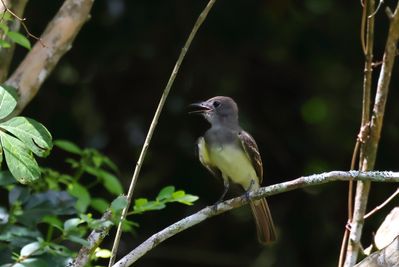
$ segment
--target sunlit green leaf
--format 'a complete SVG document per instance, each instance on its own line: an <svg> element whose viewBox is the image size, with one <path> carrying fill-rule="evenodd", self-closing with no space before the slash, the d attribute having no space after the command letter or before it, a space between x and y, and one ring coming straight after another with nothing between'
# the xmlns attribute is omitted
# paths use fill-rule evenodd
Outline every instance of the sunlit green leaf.
<svg viewBox="0 0 399 267"><path fill-rule="evenodd" d="M5 133L0 131L0 138L1 142L4 152L6 161L9 169L12 174L19 182L24 184L33 182L40 177L40 169L37 163L32 154L20 140Z"/></svg>
<svg viewBox="0 0 399 267"><path fill-rule="evenodd" d="M16 90L13 87L4 85L0 85L0 119L2 119L8 116L15 108L17 104L17 99L18 99Z"/></svg>
<svg viewBox="0 0 399 267"><path fill-rule="evenodd" d="M98 258L110 258L112 254L110 250L106 249L102 249L98 248L95 251L95 256Z"/></svg>
<svg viewBox="0 0 399 267"><path fill-rule="evenodd" d="M23 35L21 33L12 31L8 31L7 34L7 35L11 40L20 45L30 50L31 49L31 45L29 39L28 39Z"/></svg>
<svg viewBox="0 0 399 267"><path fill-rule="evenodd" d="M160 201L171 198L173 193L174 193L175 189L175 187L173 186L167 186L163 188L159 193L156 199L159 201Z"/></svg>
<svg viewBox="0 0 399 267"><path fill-rule="evenodd" d="M80 155L82 154L82 150L75 144L67 140L55 140L53 144L61 149L71 153Z"/></svg>
<svg viewBox="0 0 399 267"><path fill-rule="evenodd" d="M11 133L19 139L34 153L38 156L43 157L47 156L50 152L52 147L52 138L50 132L40 123L32 119L23 117L15 117L0 124L0 128L2 128Z"/></svg>

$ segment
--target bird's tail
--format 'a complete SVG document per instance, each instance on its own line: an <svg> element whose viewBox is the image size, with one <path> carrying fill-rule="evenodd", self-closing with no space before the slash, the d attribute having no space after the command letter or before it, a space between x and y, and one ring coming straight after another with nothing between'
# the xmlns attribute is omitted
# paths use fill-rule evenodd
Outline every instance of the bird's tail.
<svg viewBox="0 0 399 267"><path fill-rule="evenodd" d="M277 239L276 231L274 225L269 208L267 202L265 198L253 201L250 204L255 221L257 230L258 239L260 243L265 245L274 241Z"/></svg>

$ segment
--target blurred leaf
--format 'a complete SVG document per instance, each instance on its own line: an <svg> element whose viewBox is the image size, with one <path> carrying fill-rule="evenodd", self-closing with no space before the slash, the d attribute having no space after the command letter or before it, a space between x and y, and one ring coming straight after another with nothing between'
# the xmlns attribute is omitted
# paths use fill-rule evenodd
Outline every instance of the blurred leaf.
<svg viewBox="0 0 399 267"><path fill-rule="evenodd" d="M50 132L40 123L32 119L27 118L23 117L15 117L0 124L0 127L6 130L11 133L19 139L34 153L38 156L43 157L48 156L52 148L52 138Z"/></svg>
<svg viewBox="0 0 399 267"><path fill-rule="evenodd" d="M75 230L78 226L80 224L84 222L84 221L79 218L73 218L66 220L64 223L64 229L67 233L68 232Z"/></svg>
<svg viewBox="0 0 399 267"><path fill-rule="evenodd" d="M5 48L10 48L11 46L11 44L5 41L0 39L0 47Z"/></svg>
<svg viewBox="0 0 399 267"><path fill-rule="evenodd" d="M62 222L57 216L51 215L47 215L43 217L41 221L42 222L46 223L62 231L64 229L62 228L63 224Z"/></svg>
<svg viewBox="0 0 399 267"><path fill-rule="evenodd" d="M115 195L118 195L123 194L123 188L120 182L117 177L108 172L101 169L96 168L89 166L85 166L84 169L89 173L101 179L102 182L105 188L111 193Z"/></svg>
<svg viewBox="0 0 399 267"><path fill-rule="evenodd" d="M111 210L116 213L123 210L127 205L127 200L126 196L118 196L113 202L112 200L111 206Z"/></svg>
<svg viewBox="0 0 399 267"><path fill-rule="evenodd" d="M178 199L185 196L185 191L181 190L177 191L172 194L172 196L174 199Z"/></svg>
<svg viewBox="0 0 399 267"><path fill-rule="evenodd" d="M49 267L52 265L48 263L48 262L43 259L39 258L27 258L22 261L21 264L24 267ZM13 267L15 267L14 265Z"/></svg>
<svg viewBox="0 0 399 267"><path fill-rule="evenodd" d="M55 140L54 143L54 145L65 151L75 154L80 155L84 152L77 146L77 145L67 140Z"/></svg>
<svg viewBox="0 0 399 267"><path fill-rule="evenodd" d="M193 205L193 201L194 202L200 198L197 196L192 195L188 194L185 195L176 199L177 202L187 205Z"/></svg>
<svg viewBox="0 0 399 267"><path fill-rule="evenodd" d="M328 108L326 103L325 100L317 97L313 97L307 101L302 105L301 110L302 117L307 123L314 124L322 122L326 119L328 112Z"/></svg>
<svg viewBox="0 0 399 267"><path fill-rule="evenodd" d="M9 192L8 199L8 200L11 205L17 202L18 201L22 204L26 202L30 197L30 189L26 187L16 186Z"/></svg>
<svg viewBox="0 0 399 267"><path fill-rule="evenodd" d="M12 184L15 184L17 182L10 172L8 171L0 171L0 186L4 186Z"/></svg>
<svg viewBox="0 0 399 267"><path fill-rule="evenodd" d="M0 130L0 138L3 148L8 167L13 176L22 184L31 183L35 181L39 178L41 174L40 169L37 163L32 154L20 140L5 133Z"/></svg>
<svg viewBox="0 0 399 267"><path fill-rule="evenodd" d="M173 186L167 186L162 189L161 190L156 198L156 200L160 201L171 198L173 193L174 193L175 189L175 187Z"/></svg>
<svg viewBox="0 0 399 267"><path fill-rule="evenodd" d="M90 206L97 211L101 213L103 213L107 210L110 205L110 203L106 200L102 198L93 198L91 201Z"/></svg>
<svg viewBox="0 0 399 267"><path fill-rule="evenodd" d="M96 248L95 252L95 256L98 258L110 258L112 254L110 250L106 249Z"/></svg>
<svg viewBox="0 0 399 267"><path fill-rule="evenodd" d="M28 257L33 255L37 255L38 254L35 254L40 252L40 248L41 246L39 242L33 242L26 245L21 249L20 254L21 257Z"/></svg>
<svg viewBox="0 0 399 267"><path fill-rule="evenodd" d="M0 119L3 119L9 115L15 108L17 104L18 96L16 91L13 87L4 85L0 85Z"/></svg>
<svg viewBox="0 0 399 267"><path fill-rule="evenodd" d="M3 225L8 223L9 221L9 216L8 211L4 208L0 206L0 225Z"/></svg>
<svg viewBox="0 0 399 267"><path fill-rule="evenodd" d="M136 213L140 213L148 211L159 210L163 209L166 205L164 203L157 201L148 201L147 199L141 198L135 200L135 204L133 208L134 212Z"/></svg>
<svg viewBox="0 0 399 267"><path fill-rule="evenodd" d="M68 185L68 190L67 190L69 194L77 198L77 201L75 206L77 210L83 213L86 211L88 206L89 206L91 199L89 191L83 186L76 182L72 183Z"/></svg>
<svg viewBox="0 0 399 267"><path fill-rule="evenodd" d="M23 35L21 33L12 31L8 31L7 34L7 35L11 40L20 45L28 49L29 50L31 49L31 45L29 40Z"/></svg>
<svg viewBox="0 0 399 267"><path fill-rule="evenodd" d="M68 235L67 238L69 240L76 243L81 244L81 245L86 247L89 246L90 243L85 239L82 238L82 237L75 235Z"/></svg>

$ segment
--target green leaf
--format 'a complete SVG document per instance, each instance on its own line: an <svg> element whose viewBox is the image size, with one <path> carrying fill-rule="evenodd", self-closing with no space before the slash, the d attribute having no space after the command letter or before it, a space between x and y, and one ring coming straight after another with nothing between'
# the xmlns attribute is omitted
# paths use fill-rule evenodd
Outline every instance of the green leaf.
<svg viewBox="0 0 399 267"><path fill-rule="evenodd" d="M185 192L186 191L180 190L178 191L177 191L172 194L172 198L174 199L178 199L185 196Z"/></svg>
<svg viewBox="0 0 399 267"><path fill-rule="evenodd" d="M68 234L67 239L71 241L82 245L86 247L88 247L90 244L87 240L80 237L81 236L73 235L69 235Z"/></svg>
<svg viewBox="0 0 399 267"><path fill-rule="evenodd" d="M62 226L62 222L57 216L51 215L47 215L42 218L41 222L46 223L62 231L63 230Z"/></svg>
<svg viewBox="0 0 399 267"><path fill-rule="evenodd" d="M32 154L20 140L5 133L0 130L0 140L3 147L4 152L7 164L10 171L16 180L23 184L31 183L35 181L39 178L41 174L40 169L37 163Z"/></svg>
<svg viewBox="0 0 399 267"><path fill-rule="evenodd" d="M171 198L173 193L174 193L175 189L175 187L173 186L167 186L165 187L161 190L156 198L156 200L160 201Z"/></svg>
<svg viewBox="0 0 399 267"><path fill-rule="evenodd" d="M46 260L39 258L26 258L21 262L21 266L26 267L40 267L49 266L49 264ZM17 267L17 265L13 265L13 267Z"/></svg>
<svg viewBox="0 0 399 267"><path fill-rule="evenodd" d="M52 138L50 132L40 123L32 119L24 117L15 117L0 124L0 127L4 129L12 134L22 141L32 152L38 156L43 157L48 156L52 148Z"/></svg>
<svg viewBox="0 0 399 267"><path fill-rule="evenodd" d="M0 29L4 32L2 33L7 33L9 31L9 27L4 23L0 23Z"/></svg>
<svg viewBox="0 0 399 267"><path fill-rule="evenodd" d="M7 35L11 40L20 45L28 49L29 50L31 49L31 45L29 39L28 39L23 35L21 33L12 31L8 31Z"/></svg>
<svg viewBox="0 0 399 267"><path fill-rule="evenodd" d="M4 85L0 85L0 119L2 119L8 116L15 108L17 104L17 99L18 99L16 90L13 87Z"/></svg>
<svg viewBox="0 0 399 267"><path fill-rule="evenodd" d="M75 230L78 226L80 224L84 222L84 221L79 218L73 218L66 220L64 223L64 229L67 233L68 232Z"/></svg>
<svg viewBox="0 0 399 267"><path fill-rule="evenodd" d="M118 195L123 194L123 188L120 182L117 177L110 173L101 169L96 168L89 166L85 166L85 171L101 179L102 182L105 188L111 193L115 195Z"/></svg>
<svg viewBox="0 0 399 267"><path fill-rule="evenodd" d="M110 250L106 249L104 249L96 248L95 253L95 257L100 258L110 258L112 254Z"/></svg>
<svg viewBox="0 0 399 267"><path fill-rule="evenodd" d="M0 47L6 48L10 48L11 46L11 44L5 41L0 39Z"/></svg>
<svg viewBox="0 0 399 267"><path fill-rule="evenodd" d="M21 249L20 254L21 257L28 257L33 255L37 255L35 254L38 253L41 247L40 243L36 241L37 242L33 242L26 245Z"/></svg>
<svg viewBox="0 0 399 267"><path fill-rule="evenodd" d="M114 200L112 201L111 206L112 211L116 213L117 212L122 211L127 205L127 200L126 196L119 196Z"/></svg>
<svg viewBox="0 0 399 267"><path fill-rule="evenodd" d="M4 186L12 184L15 184L16 182L15 178L12 175L9 171L0 171L0 186ZM1 153L2 155L2 151L1 149Z"/></svg>
<svg viewBox="0 0 399 267"><path fill-rule="evenodd" d="M56 146L63 150L74 154L81 155L83 152L77 145L67 140L55 140L54 143Z"/></svg>
<svg viewBox="0 0 399 267"><path fill-rule="evenodd" d="M177 202L188 205L193 205L193 201L194 202L200 198L197 196L192 195L188 194L186 195L185 195L181 197L176 199Z"/></svg>
<svg viewBox="0 0 399 267"><path fill-rule="evenodd" d="M91 199L89 191L83 186L80 184L76 182L75 182L68 185L68 190L67 190L69 194L77 198L77 201L75 206L78 211L84 213L87 209L87 208L90 203Z"/></svg>
<svg viewBox="0 0 399 267"><path fill-rule="evenodd" d="M147 199L141 198L135 200L135 204L133 208L135 214L136 213L141 213L146 211L159 210L160 210L166 207L167 206L163 203L158 201L148 201Z"/></svg>
<svg viewBox="0 0 399 267"><path fill-rule="evenodd" d="M110 205L108 201L102 198L93 198L91 201L90 206L97 211L101 213L103 213L108 209L109 205Z"/></svg>
<svg viewBox="0 0 399 267"><path fill-rule="evenodd" d="M100 171L101 177L103 180L104 187L111 193L115 195L118 195L123 194L123 188L120 182L117 177L105 171Z"/></svg>

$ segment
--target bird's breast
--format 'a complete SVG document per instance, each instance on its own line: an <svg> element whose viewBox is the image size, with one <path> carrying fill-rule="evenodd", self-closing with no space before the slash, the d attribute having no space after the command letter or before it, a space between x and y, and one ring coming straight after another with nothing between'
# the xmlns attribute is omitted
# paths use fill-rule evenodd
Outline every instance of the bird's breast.
<svg viewBox="0 0 399 267"><path fill-rule="evenodd" d="M254 184L251 189L255 189L259 187L258 178L254 169L248 157L245 152L238 144L234 143L235 144L214 144L209 147L209 156L212 164L222 171L223 176L227 177L235 183L240 184L246 191L250 186L252 180L254 180Z"/></svg>

